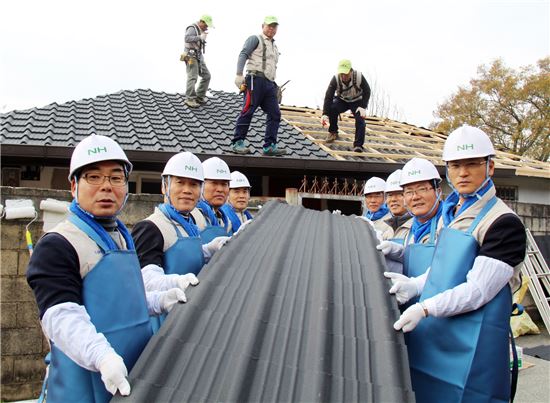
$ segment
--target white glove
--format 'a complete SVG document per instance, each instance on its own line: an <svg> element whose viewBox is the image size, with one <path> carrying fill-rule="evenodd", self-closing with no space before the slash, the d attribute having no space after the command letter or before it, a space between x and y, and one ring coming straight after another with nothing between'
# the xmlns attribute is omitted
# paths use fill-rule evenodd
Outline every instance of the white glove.
<svg viewBox="0 0 550 403"><path fill-rule="evenodd" d="M240 90L242 85L245 84L245 77L241 74L242 75L238 75L240 74L236 75L235 81L234 81L237 88Z"/></svg>
<svg viewBox="0 0 550 403"><path fill-rule="evenodd" d="M323 127L328 126L329 124L329 117L327 115L323 115L321 118L321 123Z"/></svg>
<svg viewBox="0 0 550 403"><path fill-rule="evenodd" d="M249 221L246 221L240 225L239 229L233 234L234 236L238 234L242 231L245 230L243 229L253 221L251 220L247 220Z"/></svg>
<svg viewBox="0 0 550 403"><path fill-rule="evenodd" d="M192 273L187 273L189 274L180 275L174 274L176 275L168 275L171 277L172 283L174 288L178 288L184 291L191 285L196 286L199 282L199 281L196 276Z"/></svg>
<svg viewBox="0 0 550 403"><path fill-rule="evenodd" d="M332 213L333 214L338 215L342 215L342 214L341 210L335 209L337 210L333 210Z"/></svg>
<svg viewBox="0 0 550 403"><path fill-rule="evenodd" d="M185 293L179 288L173 288L167 291L161 292L159 299L160 308L163 313L167 313L171 311L175 305L179 302L186 302L187 300Z"/></svg>
<svg viewBox="0 0 550 403"><path fill-rule="evenodd" d="M129 396L131 389L130 384L126 378L128 374L127 369L121 357L117 354L112 352L106 354L101 360L99 366L99 371L101 374L101 378L104 383L107 390L114 396L119 389L121 396Z"/></svg>
<svg viewBox="0 0 550 403"><path fill-rule="evenodd" d="M227 236L218 236L206 244L204 245L212 255L216 252L220 250L222 247L231 237Z"/></svg>
<svg viewBox="0 0 550 403"><path fill-rule="evenodd" d="M416 303L405 310L398 320L394 324L393 326L395 330L401 330L405 333L409 332L415 329L415 328L422 319L426 317L423 307L420 303Z"/></svg>
<svg viewBox="0 0 550 403"><path fill-rule="evenodd" d="M400 305L405 303L420 294L417 283L414 278L410 278L402 274L397 273L393 272L384 272L384 276L392 280L392 286L389 291L390 294L395 294L397 300Z"/></svg>
<svg viewBox="0 0 550 403"><path fill-rule="evenodd" d="M204 32L200 34L200 37L201 41L205 42L203 41L205 41L207 36L207 32Z"/></svg>
<svg viewBox="0 0 550 403"><path fill-rule="evenodd" d="M391 241L383 240L380 244L375 247L379 250L387 257L397 261L402 261L404 250L403 245Z"/></svg>
<svg viewBox="0 0 550 403"><path fill-rule="evenodd" d="M365 108L359 107L358 107L356 111L357 114L358 112L361 118L366 118L367 116L367 114Z"/></svg>

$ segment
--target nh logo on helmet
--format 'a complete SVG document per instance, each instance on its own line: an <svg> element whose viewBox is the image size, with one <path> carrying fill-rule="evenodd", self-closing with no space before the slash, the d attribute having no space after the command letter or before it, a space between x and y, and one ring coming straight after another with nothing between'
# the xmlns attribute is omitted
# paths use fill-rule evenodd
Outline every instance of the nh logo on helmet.
<svg viewBox="0 0 550 403"><path fill-rule="evenodd" d="M223 169L217 169L216 171L218 174L227 173L227 171Z"/></svg>
<svg viewBox="0 0 550 403"><path fill-rule="evenodd" d="M196 167L188 165L185 165L185 170L192 171L198 171L198 169Z"/></svg>
<svg viewBox="0 0 550 403"><path fill-rule="evenodd" d="M458 145L457 147L457 151L461 151L472 150L474 149L474 144L465 144L461 145Z"/></svg>
<svg viewBox="0 0 550 403"><path fill-rule="evenodd" d="M421 170L416 170L412 171L409 171L408 174L410 176L414 176L418 174L421 174Z"/></svg>
<svg viewBox="0 0 550 403"><path fill-rule="evenodd" d="M88 149L88 155L97 154L98 154L102 152L107 152L107 148L105 147L96 147L94 148Z"/></svg>

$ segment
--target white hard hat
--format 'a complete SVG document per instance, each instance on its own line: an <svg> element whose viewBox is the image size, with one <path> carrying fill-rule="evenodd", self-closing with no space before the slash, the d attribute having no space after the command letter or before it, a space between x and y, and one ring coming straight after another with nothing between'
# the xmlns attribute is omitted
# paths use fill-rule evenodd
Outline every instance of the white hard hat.
<svg viewBox="0 0 550 403"><path fill-rule="evenodd" d="M239 188L250 188L251 186L246 176L240 172L238 171L232 171L231 174L230 189Z"/></svg>
<svg viewBox="0 0 550 403"><path fill-rule="evenodd" d="M125 165L128 174L132 171L132 166L125 153L118 143L108 137L101 135L91 134L91 135L83 139L75 148L72 154L70 165L69 179L70 181L76 171L85 166L94 163L114 160L119 161Z"/></svg>
<svg viewBox="0 0 550 403"><path fill-rule="evenodd" d="M436 180L438 183L442 180L437 169L431 162L425 159L421 158L413 158L405 164L402 170L400 184L402 186L412 183L424 181Z"/></svg>
<svg viewBox="0 0 550 403"><path fill-rule="evenodd" d="M402 187L400 185L401 174L402 170L398 169L389 175L386 181L385 193L386 192L392 192L403 191Z"/></svg>
<svg viewBox="0 0 550 403"><path fill-rule="evenodd" d="M378 192L383 192L385 191L386 183L382 178L376 177L371 177L365 184L363 193L366 195L366 194Z"/></svg>
<svg viewBox="0 0 550 403"><path fill-rule="evenodd" d="M162 173L162 177L168 175L194 179L200 181L204 181L203 167L199 158L190 152L180 152L170 158L166 164Z"/></svg>
<svg viewBox="0 0 550 403"><path fill-rule="evenodd" d="M230 181L231 179L230 170L227 164L221 159L217 157L212 157L202 162L204 173L204 179L219 180L225 180Z"/></svg>
<svg viewBox="0 0 550 403"><path fill-rule="evenodd" d="M443 151L442 160L446 162L449 161L473 158L492 156L496 154L492 143L489 137L485 132L478 128L466 125L463 125L455 130L450 134L445 142Z"/></svg>

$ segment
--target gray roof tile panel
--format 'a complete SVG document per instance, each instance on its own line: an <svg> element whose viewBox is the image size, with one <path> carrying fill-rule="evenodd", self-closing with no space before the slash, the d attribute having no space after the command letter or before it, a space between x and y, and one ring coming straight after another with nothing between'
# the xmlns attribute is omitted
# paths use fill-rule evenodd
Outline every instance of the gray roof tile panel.
<svg viewBox="0 0 550 403"><path fill-rule="evenodd" d="M20 111L13 111L0 115L0 141L9 144L45 144L62 147L75 143L92 132L109 135L121 143L126 150L140 150L149 149L176 153L181 148L173 149L174 142L182 145L183 149L189 149L188 145L194 144L190 150L196 153L234 154L230 153L229 148L235 125L235 121L241 107L241 98L238 94L219 91L212 91L207 104L195 109L188 108L184 103L185 98L180 94L171 94L140 89L133 91L126 91L60 104L54 103L43 107ZM279 133L279 145L289 148L290 152L285 158L335 159L302 135L294 127L282 121ZM253 119L248 137L254 156L260 156L265 128L265 116L260 109ZM151 140L157 138L157 143Z"/></svg>
<svg viewBox="0 0 550 403"><path fill-rule="evenodd" d="M267 204L242 233L231 239L199 274L200 284L187 290L189 302L175 307L160 330L150 341L130 374L132 393L128 398L113 398L113 402L190 401L309 401L360 401L364 402L415 401L411 388L406 348L402 334L394 331L392 324L400 316L396 303L388 293L388 280L383 277L383 258L375 248L375 238L369 226L354 217L339 216L275 202Z"/></svg>

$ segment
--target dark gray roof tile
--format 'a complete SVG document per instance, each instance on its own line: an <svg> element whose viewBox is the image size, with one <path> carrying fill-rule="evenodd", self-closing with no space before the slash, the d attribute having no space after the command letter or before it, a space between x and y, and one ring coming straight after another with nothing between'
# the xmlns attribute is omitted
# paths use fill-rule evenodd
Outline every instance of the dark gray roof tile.
<svg viewBox="0 0 550 403"><path fill-rule="evenodd" d="M389 284L383 276L383 258L375 248L375 238L370 227L358 219L272 202L267 204L242 233L231 239L199 274L200 284L187 290L188 302L175 307L159 331L149 342L129 376L133 391L128 398L115 397L112 402L191 401L263 401L399 402L414 401L410 380L406 348L402 334L394 331L392 324L399 316L397 305L387 291Z"/></svg>

